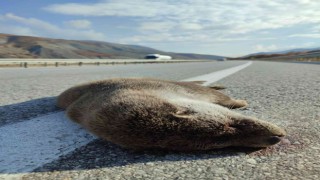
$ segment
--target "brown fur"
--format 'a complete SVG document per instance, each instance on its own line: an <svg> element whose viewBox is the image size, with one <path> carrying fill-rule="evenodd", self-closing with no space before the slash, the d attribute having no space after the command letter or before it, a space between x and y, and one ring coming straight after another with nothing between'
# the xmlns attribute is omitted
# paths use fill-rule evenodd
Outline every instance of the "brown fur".
<svg viewBox="0 0 320 180"><path fill-rule="evenodd" d="M202 87L196 83L188 82L178 82L144 78L138 79L119 79L121 78L94 82L73 87L65 91L58 97L57 106L65 108L70 119L80 124L94 134L102 138L124 147L136 149L159 148L185 151L190 150L205 150L232 146L265 147L272 145L279 142L281 137L285 135L285 131L273 124L249 117L231 111L227 108L238 108L248 106L245 100L235 100L214 89L207 87Z"/></svg>

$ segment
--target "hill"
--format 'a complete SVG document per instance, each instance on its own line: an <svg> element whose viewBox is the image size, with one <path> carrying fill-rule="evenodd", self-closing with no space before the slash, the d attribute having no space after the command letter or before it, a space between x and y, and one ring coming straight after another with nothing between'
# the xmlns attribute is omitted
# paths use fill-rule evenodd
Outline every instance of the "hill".
<svg viewBox="0 0 320 180"><path fill-rule="evenodd" d="M173 57L173 59L209 59L213 60L222 59L225 57L212 55L190 54L167 52L162 51L147 47L135 45L130 45L111 43L108 42L92 41L66 40L62 39L54 39L38 37L27 36L23 36L4 34L0 34L0 58L40 58L57 59L55 58L64 59L100 59L142 59L148 54L162 54L169 55Z"/></svg>
<svg viewBox="0 0 320 180"><path fill-rule="evenodd" d="M244 56L236 58L229 58L232 59L242 59L261 60L287 60L306 61L314 61L312 62L320 61L320 48L312 48L306 49L300 48L302 49L293 49L284 51L272 52L263 52L251 54Z"/></svg>

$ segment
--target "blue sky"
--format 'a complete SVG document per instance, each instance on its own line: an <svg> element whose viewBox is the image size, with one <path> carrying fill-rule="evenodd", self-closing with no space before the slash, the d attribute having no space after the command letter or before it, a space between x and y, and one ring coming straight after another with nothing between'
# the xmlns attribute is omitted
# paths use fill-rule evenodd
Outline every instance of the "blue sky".
<svg viewBox="0 0 320 180"><path fill-rule="evenodd" d="M54 38L85 40L96 40L127 44L133 44L147 46L161 50L175 52L183 52L235 56L264 51L271 51L302 48L320 47L320 0L266 0L244 1L222 0L102 0L85 1L81 0L58 0L54 1L34 0L1 0L0 5L0 33L38 36Z"/></svg>

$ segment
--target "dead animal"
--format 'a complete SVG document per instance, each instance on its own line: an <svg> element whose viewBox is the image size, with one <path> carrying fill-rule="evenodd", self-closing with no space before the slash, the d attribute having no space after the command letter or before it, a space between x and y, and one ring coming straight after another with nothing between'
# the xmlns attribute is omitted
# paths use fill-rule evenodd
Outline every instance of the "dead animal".
<svg viewBox="0 0 320 180"><path fill-rule="evenodd" d="M245 107L248 103L244 100L235 100L216 90L221 88L214 88L200 86L198 82L180 82L143 78L118 78L88 83L73 87L65 91L58 97L57 106L65 109L68 117L99 137L124 147L138 150L152 148L157 148L181 151L204 150L233 146L256 147L266 147L278 143L281 139L286 134L284 130L277 126L268 122L263 121L253 117L244 116L228 109Z"/></svg>

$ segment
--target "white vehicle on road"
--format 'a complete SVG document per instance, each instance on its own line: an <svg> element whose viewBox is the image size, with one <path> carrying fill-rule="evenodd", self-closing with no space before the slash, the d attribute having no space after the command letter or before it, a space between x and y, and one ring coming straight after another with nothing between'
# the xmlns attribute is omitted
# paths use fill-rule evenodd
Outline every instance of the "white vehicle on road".
<svg viewBox="0 0 320 180"><path fill-rule="evenodd" d="M145 56L145 59L149 59L164 60L170 60L173 58L171 56L156 54L149 54Z"/></svg>

